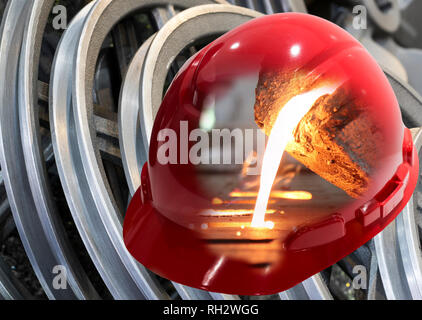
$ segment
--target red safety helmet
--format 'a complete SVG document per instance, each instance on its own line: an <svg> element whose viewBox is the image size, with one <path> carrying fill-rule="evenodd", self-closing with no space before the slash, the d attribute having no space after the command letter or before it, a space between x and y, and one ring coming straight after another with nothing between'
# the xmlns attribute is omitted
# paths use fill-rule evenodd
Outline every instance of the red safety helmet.
<svg viewBox="0 0 422 320"><path fill-rule="evenodd" d="M410 132L403 124L399 107L393 91L382 71L365 49L349 34L334 24L314 16L294 13L284 13L255 19L225 34L192 57L178 73L167 92L156 118L151 138L149 160L142 170L142 184L130 203L124 223L124 241L131 254L146 267L161 276L185 285L215 292L245 295L271 294L286 290L345 257L383 230L399 213L410 198L417 182L418 161ZM263 141L260 132L265 132L269 138L267 148L260 150ZM281 154L286 151L279 166Z"/></svg>

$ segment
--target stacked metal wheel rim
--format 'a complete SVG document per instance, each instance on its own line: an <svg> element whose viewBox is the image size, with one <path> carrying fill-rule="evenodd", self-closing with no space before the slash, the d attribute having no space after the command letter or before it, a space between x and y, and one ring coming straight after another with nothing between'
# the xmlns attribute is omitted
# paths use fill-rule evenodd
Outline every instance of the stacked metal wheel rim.
<svg viewBox="0 0 422 320"><path fill-rule="evenodd" d="M153 122L167 86L184 62L212 40L239 25L262 14L290 11L307 12L305 1L228 1L236 7L221 0L97 0L78 7L78 12L62 35L53 56L45 58L43 49L47 42L47 30L52 18L51 9L57 3L53 0L23 1L9 1L2 21L0 51L0 79L5 85L0 88L0 158L4 188L0 186L0 226L13 215L13 220L37 279L48 299L175 299L253 299L198 290L161 279L137 263L126 250L122 238L122 225L124 212L130 198L140 184L139 172L147 159L149 139ZM414 197L397 220L375 239L335 265L287 291L265 299L310 299L357 298L420 299L422 290L422 263L420 259L420 184ZM409 126L420 126L422 121L417 114L422 100L409 86L392 74L388 74ZM16 280L8 266L0 257L0 295L6 299L30 298L31 294ZM355 265L364 265L368 272L368 286L354 295L342 287L351 284ZM56 266L62 266L66 271L68 285L65 289L55 286ZM48 79L41 80L39 68L46 58L51 66ZM416 146L421 147L421 133L415 136ZM340 283L332 274L340 274L344 282Z"/></svg>

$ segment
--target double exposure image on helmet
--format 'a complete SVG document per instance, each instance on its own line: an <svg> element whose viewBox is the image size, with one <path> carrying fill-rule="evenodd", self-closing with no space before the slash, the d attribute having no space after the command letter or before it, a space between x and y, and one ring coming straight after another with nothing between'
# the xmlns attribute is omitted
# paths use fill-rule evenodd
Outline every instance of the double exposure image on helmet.
<svg viewBox="0 0 422 320"><path fill-rule="evenodd" d="M131 201L124 222L124 241L132 256L146 267L161 276L182 284L214 292L245 295L272 294L286 290L345 257L382 231L400 212L410 198L416 184L418 173L418 161L409 129L404 126L396 97L382 70L361 44L340 27L318 17L296 13L285 13L257 18L225 34L201 50L184 65L169 87L155 120L150 142L149 160L141 174L141 185Z"/></svg>

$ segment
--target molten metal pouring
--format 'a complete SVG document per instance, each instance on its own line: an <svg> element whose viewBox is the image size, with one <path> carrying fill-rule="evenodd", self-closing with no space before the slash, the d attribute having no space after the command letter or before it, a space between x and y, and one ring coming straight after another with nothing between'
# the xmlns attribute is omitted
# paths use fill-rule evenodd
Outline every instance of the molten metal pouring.
<svg viewBox="0 0 422 320"><path fill-rule="evenodd" d="M265 221L265 216L272 187L285 149L288 143L293 137L293 132L301 120L309 111L315 102L322 96L333 93L340 85L334 85L332 86L324 86L296 96L289 100L286 104L280 111L271 132L264 156L262 170L260 180L260 188L257 199L251 226L257 228L265 228L272 229L275 224L271 221Z"/></svg>

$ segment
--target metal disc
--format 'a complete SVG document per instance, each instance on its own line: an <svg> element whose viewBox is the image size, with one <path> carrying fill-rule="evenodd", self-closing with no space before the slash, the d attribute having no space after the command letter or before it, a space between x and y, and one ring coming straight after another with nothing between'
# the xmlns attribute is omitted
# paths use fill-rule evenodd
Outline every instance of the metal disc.
<svg viewBox="0 0 422 320"><path fill-rule="evenodd" d="M400 24L400 12L398 0L379 1L373 0L363 0L362 3L367 9L370 16L373 21L377 26L379 28L386 32L393 33L397 30ZM380 5L376 2L383 3Z"/></svg>
<svg viewBox="0 0 422 320"><path fill-rule="evenodd" d="M159 3L150 0L140 1L107 0L95 2L89 12L85 12L70 25L63 38L55 62L52 82L50 119L53 127L53 141L56 158L63 187L76 224L89 253L111 293L117 298L139 298L143 296L150 299L166 298L166 294L157 284L154 277L134 260L125 248L122 238L122 214L116 204L104 170L98 146L93 117L93 107L92 92L96 61L103 41L113 26L125 16L137 10L144 9L153 10L156 6L173 5L179 9L210 1L188 1L176 0ZM180 294L190 298L209 298L209 294L184 287ZM67 101L63 100L63 95L67 96ZM74 54L75 59L69 59Z"/></svg>
<svg viewBox="0 0 422 320"><path fill-rule="evenodd" d="M19 103L20 131L26 170L33 200L40 221L40 225L31 225L27 228L33 228L36 233L45 233L49 246L56 257L58 264L65 268L68 282L76 297L80 299L98 299L99 297L79 261L68 240L53 198L41 146L41 142L38 111L38 80L39 58L44 31L54 0L41 0L32 3L30 11L23 38L23 42L20 60L18 89ZM17 212L21 215L28 214L25 212ZM28 239L29 243L38 239ZM18 141L19 135L12 140Z"/></svg>
<svg viewBox="0 0 422 320"><path fill-rule="evenodd" d="M422 188L421 182L419 177L418 185L412 198L396 221L398 238L403 266L408 285L412 298L416 300L422 300L422 254L420 242L421 236L418 229L418 220L420 221L421 214L420 209L420 199ZM422 131L420 128L414 131L414 139L415 147L419 155L420 164L421 166L422 146Z"/></svg>
<svg viewBox="0 0 422 320"><path fill-rule="evenodd" d="M142 72L140 86L140 105L142 105L141 122L141 127L147 140L143 144L149 148L149 142L155 117L161 104L165 82L170 66L176 56L191 43L203 37L222 34L240 24L248 21L252 18L262 16L258 12L234 6L226 6L215 7L213 14L214 18L205 16L204 23L200 24L195 24L194 20L197 16L207 15L208 7L203 7L195 13L190 15L190 22L185 23L179 18L173 19L166 24L164 31L157 34L149 49ZM236 20L231 22L231 13L236 14ZM194 24L195 28L190 27Z"/></svg>
<svg viewBox="0 0 422 320"><path fill-rule="evenodd" d="M77 297L69 286L62 290L55 289L53 285L53 268L61 263L58 259L54 251L50 246L50 241L42 231L42 224L37 214L27 214L36 212L36 207L32 196L24 161L24 152L20 140L20 129L18 109L18 93L15 85L18 79L17 73L22 40L25 26L22 22L29 18L31 3L20 1L9 1L4 18L2 22L0 52L0 78L5 85L0 89L1 106L0 111L0 154L2 171L10 205L13 213L14 219L27 255L42 286L48 297L54 299L69 299Z"/></svg>
<svg viewBox="0 0 422 320"><path fill-rule="evenodd" d="M155 35L155 34L145 41L135 55L128 69L122 85L119 104L119 141L123 164L126 178L130 193L132 196L141 184L140 175L142 167L147 160L148 149L144 144L147 138L142 136L142 131L139 126L140 122L139 92L140 84L140 76L148 50Z"/></svg>
<svg viewBox="0 0 422 320"><path fill-rule="evenodd" d="M392 300L415 299L422 299L422 263L420 247L420 239L415 218L416 212L414 205L414 196L409 202L401 214L385 229L378 235L374 239L380 272L387 298ZM384 71L394 90L403 114L404 120L407 125L411 127L418 127L422 125L422 120L419 116L422 109L422 100L416 92L409 86L398 79L388 71ZM415 146L419 152L421 146L421 135L415 136Z"/></svg>

